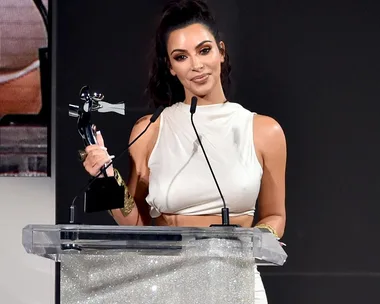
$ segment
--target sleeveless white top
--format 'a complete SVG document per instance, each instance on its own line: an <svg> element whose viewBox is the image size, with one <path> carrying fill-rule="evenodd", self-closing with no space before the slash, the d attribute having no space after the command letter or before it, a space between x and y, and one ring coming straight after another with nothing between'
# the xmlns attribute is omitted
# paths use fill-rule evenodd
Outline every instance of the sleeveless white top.
<svg viewBox="0 0 380 304"><path fill-rule="evenodd" d="M150 170L149 185L149 193L145 200L151 207L150 215L154 218L162 213L188 215L220 215L223 203L191 123L190 105L180 102L164 109L160 117L160 123L158 137L148 162L148 166ZM231 216L254 214L256 202L260 188L262 173L262 168L256 156L253 139L253 120L255 113L249 111L237 103L225 102L225 103L201 106L197 106L193 119L199 135L223 195Z"/></svg>

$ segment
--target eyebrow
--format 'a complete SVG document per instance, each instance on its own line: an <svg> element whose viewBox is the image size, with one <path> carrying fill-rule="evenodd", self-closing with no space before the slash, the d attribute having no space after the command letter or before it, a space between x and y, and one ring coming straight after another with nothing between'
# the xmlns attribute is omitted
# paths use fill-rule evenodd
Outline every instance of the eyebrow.
<svg viewBox="0 0 380 304"><path fill-rule="evenodd" d="M204 40L195 47L196 49L203 45L204 44L208 42L213 42L209 40ZM187 50L181 49L175 49L170 53L173 54L175 52L184 52Z"/></svg>

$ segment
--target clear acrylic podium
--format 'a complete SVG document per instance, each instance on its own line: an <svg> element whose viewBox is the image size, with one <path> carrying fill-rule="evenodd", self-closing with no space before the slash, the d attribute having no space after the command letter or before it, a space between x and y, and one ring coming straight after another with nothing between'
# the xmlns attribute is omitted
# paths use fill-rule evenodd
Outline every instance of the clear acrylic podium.
<svg viewBox="0 0 380 304"><path fill-rule="evenodd" d="M207 304L254 303L254 280L257 265L273 265L281 266L285 263L287 255L279 243L271 233L255 228L214 227L206 228L154 227L63 225L28 225L23 230L23 245L27 252L61 263L60 282L60 294L61 304L72 304L76 303L87 304L109 303L158 304Z"/></svg>

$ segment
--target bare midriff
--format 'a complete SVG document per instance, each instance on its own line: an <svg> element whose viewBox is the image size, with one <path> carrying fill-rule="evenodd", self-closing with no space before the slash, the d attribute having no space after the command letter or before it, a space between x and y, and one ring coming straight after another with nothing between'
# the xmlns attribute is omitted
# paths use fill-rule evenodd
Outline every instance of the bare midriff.
<svg viewBox="0 0 380 304"><path fill-rule="evenodd" d="M155 222L157 226L166 226L189 227L208 227L213 224L221 224L222 220L221 216L217 215L192 215L190 216L186 215L166 214L162 214L160 217L156 218ZM242 215L240 216L230 216L230 224L234 224L246 228L252 227L253 220L253 216L249 215Z"/></svg>

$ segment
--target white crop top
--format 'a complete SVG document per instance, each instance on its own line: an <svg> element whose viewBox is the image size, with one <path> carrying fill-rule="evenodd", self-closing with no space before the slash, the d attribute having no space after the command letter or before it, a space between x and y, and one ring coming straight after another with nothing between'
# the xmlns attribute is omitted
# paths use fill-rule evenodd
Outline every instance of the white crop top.
<svg viewBox="0 0 380 304"><path fill-rule="evenodd" d="M150 170L149 187L149 193L145 200L151 207L150 216L156 218L162 213L188 215L220 215L223 203L191 123L190 105L180 102L164 109L160 117L160 124L158 137L148 162L148 166ZM261 183L262 168L256 156L253 139L253 118L255 114L236 103L226 102L225 103L201 106L197 106L194 116L194 122L211 165L223 195L231 216L244 215L242 214L253 215Z"/></svg>

